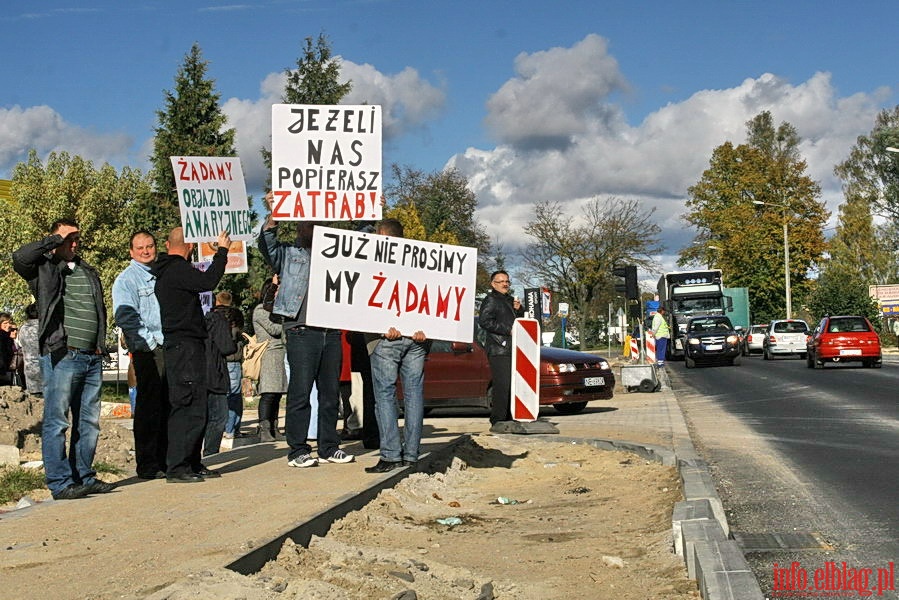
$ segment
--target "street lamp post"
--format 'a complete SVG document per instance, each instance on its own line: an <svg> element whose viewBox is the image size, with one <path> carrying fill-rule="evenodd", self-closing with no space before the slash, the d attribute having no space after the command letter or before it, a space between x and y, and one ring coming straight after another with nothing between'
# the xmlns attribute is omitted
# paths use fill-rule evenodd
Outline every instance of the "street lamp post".
<svg viewBox="0 0 899 600"><path fill-rule="evenodd" d="M770 203L757 200L752 200L753 204L760 205L775 206L783 209L783 234L784 256L785 301L786 303L786 319L792 319L791 293L790 270L789 238L788 233L787 211L788 207L786 204Z"/></svg>

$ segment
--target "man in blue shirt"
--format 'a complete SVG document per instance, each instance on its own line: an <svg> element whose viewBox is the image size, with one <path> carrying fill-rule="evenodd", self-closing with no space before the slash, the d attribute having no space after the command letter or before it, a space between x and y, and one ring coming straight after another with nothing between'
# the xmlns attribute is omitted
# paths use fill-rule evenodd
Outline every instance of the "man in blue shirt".
<svg viewBox="0 0 899 600"><path fill-rule="evenodd" d="M137 395L134 418L135 457L138 477L145 479L165 478L167 442L167 423L169 408L163 348L163 338L159 305L155 292L156 277L150 272L150 266L158 255L154 235L142 230L133 234L130 243L131 262L117 277L112 288L113 309L116 323L121 329L132 358L137 384Z"/></svg>

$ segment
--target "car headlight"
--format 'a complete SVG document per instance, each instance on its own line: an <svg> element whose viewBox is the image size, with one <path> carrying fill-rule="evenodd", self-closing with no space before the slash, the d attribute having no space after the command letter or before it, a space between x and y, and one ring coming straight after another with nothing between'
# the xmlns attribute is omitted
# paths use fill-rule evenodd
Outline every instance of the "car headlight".
<svg viewBox="0 0 899 600"><path fill-rule="evenodd" d="M738 337L735 335L731 335L726 338L727 343L730 344L736 344L738 341Z"/></svg>
<svg viewBox="0 0 899 600"><path fill-rule="evenodd" d="M700 340L697 338L689 338L688 340L688 344L693 345L698 345L700 344Z"/></svg>
<svg viewBox="0 0 899 600"><path fill-rule="evenodd" d="M598 367L602 370L610 370L609 362L605 361L601 361L598 363Z"/></svg>
<svg viewBox="0 0 899 600"><path fill-rule="evenodd" d="M558 364L551 364L549 370L554 373L561 373L576 372L576 365L569 363L560 363Z"/></svg>

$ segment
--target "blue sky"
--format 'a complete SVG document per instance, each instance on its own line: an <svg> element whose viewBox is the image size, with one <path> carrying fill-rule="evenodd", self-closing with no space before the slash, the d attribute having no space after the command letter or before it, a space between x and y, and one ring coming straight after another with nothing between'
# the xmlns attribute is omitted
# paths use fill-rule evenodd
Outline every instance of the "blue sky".
<svg viewBox="0 0 899 600"><path fill-rule="evenodd" d="M896 2L639 2L566 1L280 0L238 3L187 0L161 2L80 0L76 2L7 0L0 15L4 45L0 94L0 178L6 178L31 147L45 154L64 150L96 161L146 169L156 115L191 44L199 42L232 127L236 127L249 193L258 194L265 177L257 148L268 141L270 107L283 90L282 70L294 66L305 37L326 33L354 87L347 103L382 103L385 116L384 167L397 163L431 171L454 165L468 177L479 199L478 218L507 251L520 245L535 198L557 199L575 219L585 201L610 195L638 199L653 209L668 250L658 261L670 267L673 255L693 237L680 220L687 187L699 179L713 148L726 141L743 142L746 121L765 109L795 126L804 140L801 150L834 216L841 197L832 166L846 157L856 137L869 132L878 111L899 104L896 31L899 9Z"/></svg>

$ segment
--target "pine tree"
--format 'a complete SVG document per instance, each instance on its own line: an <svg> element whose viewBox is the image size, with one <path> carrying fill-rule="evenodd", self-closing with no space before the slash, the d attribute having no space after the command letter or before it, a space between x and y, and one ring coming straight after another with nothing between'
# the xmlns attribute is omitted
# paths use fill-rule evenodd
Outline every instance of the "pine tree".
<svg viewBox="0 0 899 600"><path fill-rule="evenodd" d="M206 77L208 61L203 60L201 48L195 43L187 55L175 78L174 90L164 92L165 109L156 111L158 124L155 128L154 150L151 160L153 167L151 175L154 186L154 198L143 208L147 217L146 228L164 235L180 223L174 173L169 158L175 156L204 156L235 157L235 129L226 127L227 119L220 107L220 94L215 91L215 81Z"/></svg>

